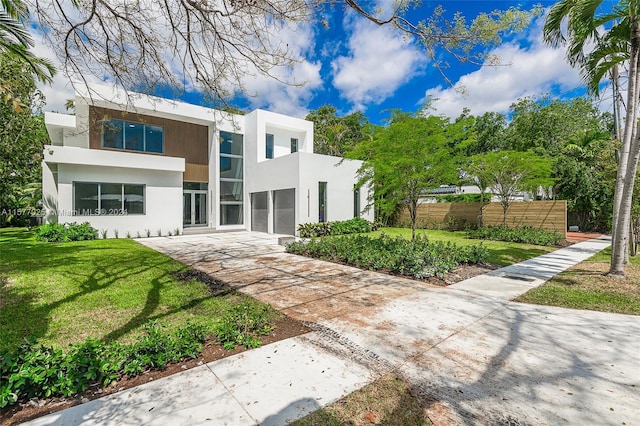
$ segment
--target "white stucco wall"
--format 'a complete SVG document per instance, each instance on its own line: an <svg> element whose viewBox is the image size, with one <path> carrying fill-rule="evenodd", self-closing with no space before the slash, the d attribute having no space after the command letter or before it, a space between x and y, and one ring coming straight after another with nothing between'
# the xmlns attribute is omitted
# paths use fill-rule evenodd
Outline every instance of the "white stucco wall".
<svg viewBox="0 0 640 426"><path fill-rule="evenodd" d="M64 164L59 164L58 169L58 223L87 222L100 231L108 229L108 237L113 238L117 229L120 238L124 238L128 232L133 238L139 235L146 236L146 230L150 231L154 237L160 229L163 236L178 229L182 232L182 172L166 172L154 170L130 169L118 167L101 167ZM73 182L87 182L141 184L145 184L145 215L128 215L114 216L110 215L98 216L73 216Z"/></svg>
<svg viewBox="0 0 640 426"><path fill-rule="evenodd" d="M245 172L246 185L245 194L247 199L245 217L245 221L250 228L250 211L249 194L256 192L260 192L294 188L296 192L296 203L295 210L296 226L302 223L318 222L319 200L319 182L327 182L327 221L347 220L353 218L354 206L354 198L353 189L356 182L356 173L362 162L351 160L344 160L340 164L341 158L323 155L301 152L264 161L247 168ZM365 207L367 203L368 187L360 189L361 209ZM269 202L269 231L273 230L271 196ZM373 210L361 213L362 218L373 221Z"/></svg>
<svg viewBox="0 0 640 426"><path fill-rule="evenodd" d="M354 160L348 160L326 155L301 153L300 166L300 183L304 208L301 212L300 223L318 222L319 198L319 182L327 182L327 194L326 217L327 221L340 221L354 218L354 186L357 180L356 174L362 162ZM362 210L366 205L368 187L360 189L360 204ZM362 218L373 221L373 210L359 214ZM307 193L310 197L307 204Z"/></svg>

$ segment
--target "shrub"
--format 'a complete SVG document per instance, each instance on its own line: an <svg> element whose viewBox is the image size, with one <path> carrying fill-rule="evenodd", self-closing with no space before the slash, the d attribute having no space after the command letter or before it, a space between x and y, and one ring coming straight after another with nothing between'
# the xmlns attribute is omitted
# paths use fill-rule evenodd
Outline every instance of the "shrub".
<svg viewBox="0 0 640 426"><path fill-rule="evenodd" d="M443 276L463 263L480 263L486 261L489 254L488 249L481 244L474 246L461 247L451 243L438 242L434 243L429 242L427 237L419 237L414 240L406 240L400 237L392 238L384 234L377 238L372 238L362 235L356 235L325 239L312 239L307 242L297 242L287 245L287 252L330 261L349 264L364 269L386 271L395 274L411 276L418 279L430 276Z"/></svg>
<svg viewBox="0 0 640 426"><path fill-rule="evenodd" d="M116 343L106 344L96 339L89 338L85 342L70 346L68 352L39 344L35 341L29 340L14 352L0 352L0 408L36 397L69 396L83 392L93 385L106 386L118 377L135 376L150 368L163 368L169 363L197 357L201 351L207 332L206 327L190 324L172 333L166 332L155 322L150 322L144 325L145 334L140 341L131 345L123 345Z"/></svg>
<svg viewBox="0 0 640 426"><path fill-rule="evenodd" d="M362 218L354 218L349 220L320 223L308 223L299 225L298 230L301 238L305 238L322 237L332 235L341 235L359 233L366 233L376 230L378 226Z"/></svg>
<svg viewBox="0 0 640 426"><path fill-rule="evenodd" d="M529 226L512 228L500 225L498 226L490 226L484 227L474 230L468 230L467 233L468 238L494 240L549 246L557 245L564 237L557 232L551 232Z"/></svg>
<svg viewBox="0 0 640 426"><path fill-rule="evenodd" d="M92 240L98 238L98 231L91 226L89 222L85 222L80 224L76 223L61 224L57 223L45 224L37 228L36 233L37 240L51 242L64 242L73 241Z"/></svg>

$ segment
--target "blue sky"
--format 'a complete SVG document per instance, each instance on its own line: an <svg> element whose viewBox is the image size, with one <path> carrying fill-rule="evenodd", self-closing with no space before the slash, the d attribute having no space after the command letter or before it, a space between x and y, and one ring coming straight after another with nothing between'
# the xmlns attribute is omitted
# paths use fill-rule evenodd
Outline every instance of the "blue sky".
<svg viewBox="0 0 640 426"><path fill-rule="evenodd" d="M490 51L498 56L502 65L496 67L461 64L452 59L446 73L458 90L450 86L431 64L421 48L414 40L408 40L389 27L379 27L350 11L338 6L322 12L329 28L314 22L281 31L278 36L293 48L300 61L293 69L282 70L282 75L299 82L306 82L302 87L287 86L268 78L254 78L246 80L247 87L254 96L236 101L247 109L261 108L301 117L324 104L334 104L341 115L360 110L375 124L388 116L388 110L394 108L410 111L417 111L429 97L433 100L433 113L455 117L467 106L473 115L490 111L503 113L520 97L550 95L556 97L580 96L584 93L578 73L565 62L563 49L554 49L543 44L541 36L543 18L538 18L523 32L506 37L501 44ZM442 4L448 13L461 12L470 20L480 12L487 12L519 5L525 9L537 4L547 7L554 3L549 1L535 1L444 0L440 2L424 2L420 8L410 12L409 18L416 22L429 15L435 4ZM56 77L52 87L42 87L49 103L45 110L64 112L64 101L74 96L67 79L61 74ZM38 45L35 53L47 57L50 51L44 46ZM186 99L194 103L199 102L196 95Z"/></svg>

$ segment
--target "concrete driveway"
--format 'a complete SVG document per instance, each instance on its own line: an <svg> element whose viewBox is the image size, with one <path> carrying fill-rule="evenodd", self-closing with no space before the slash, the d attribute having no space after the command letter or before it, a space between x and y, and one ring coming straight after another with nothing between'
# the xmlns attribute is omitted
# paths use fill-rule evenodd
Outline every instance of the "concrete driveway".
<svg viewBox="0 0 640 426"><path fill-rule="evenodd" d="M379 373L395 370L409 381L427 404L430 417L437 424L491 424L520 425L527 424L640 425L640 317L510 303L510 298L541 282L546 270L559 271L590 256L608 244L605 240L587 242L557 251L527 264L444 288L430 286L423 283L287 254L277 243L277 236L257 233L232 233L144 239L140 242L208 273L300 320L309 322L316 331L308 336L315 344L343 357L365 362L370 370Z"/></svg>

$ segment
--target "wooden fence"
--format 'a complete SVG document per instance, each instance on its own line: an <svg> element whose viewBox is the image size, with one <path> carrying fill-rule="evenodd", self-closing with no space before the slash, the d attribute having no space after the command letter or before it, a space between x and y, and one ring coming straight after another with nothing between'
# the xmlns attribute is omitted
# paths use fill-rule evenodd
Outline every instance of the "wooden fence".
<svg viewBox="0 0 640 426"><path fill-rule="evenodd" d="M567 223L567 205L566 200L555 200L551 201L513 202L508 209L506 222L509 227L531 226L535 228L558 232L566 237ZM454 229L463 229L468 226L477 226L480 204L481 203L427 203L419 205L417 216L417 226L421 228ZM503 210L500 203L485 203L483 211L483 225L501 225L503 221ZM399 222L402 226L410 226L410 217L408 212L405 208L400 215Z"/></svg>

